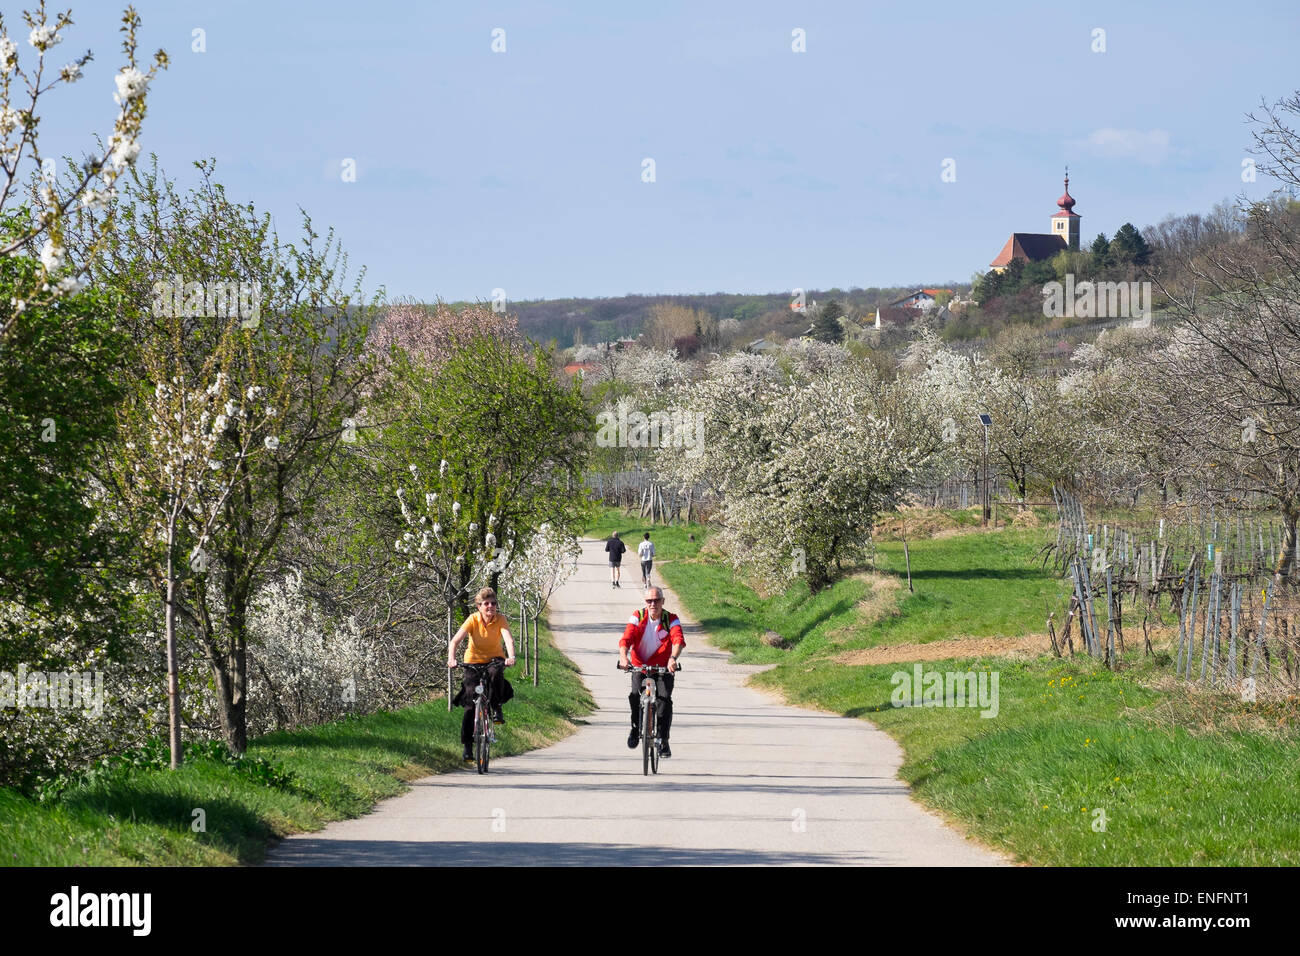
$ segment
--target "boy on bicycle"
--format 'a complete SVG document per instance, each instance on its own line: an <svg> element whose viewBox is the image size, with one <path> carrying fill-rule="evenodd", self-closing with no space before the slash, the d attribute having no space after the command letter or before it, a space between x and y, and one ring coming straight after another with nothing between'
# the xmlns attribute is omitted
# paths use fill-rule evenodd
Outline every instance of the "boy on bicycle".
<svg viewBox="0 0 1300 956"><path fill-rule="evenodd" d="M671 757L669 739L672 717L671 698L677 661L685 645L679 617L663 608L663 591L656 586L645 589L645 606L631 616L619 644L620 668L631 666L666 666L670 673L656 677L656 697L659 710L658 724L662 743L660 757ZM644 678L641 673L632 672L632 691L629 695L632 728L628 738L628 748L635 748L640 741L639 717L641 688Z"/></svg>
<svg viewBox="0 0 1300 956"><path fill-rule="evenodd" d="M448 668L455 668L458 646L468 633L470 641L465 656L465 676L460 690L452 702L466 707L461 730L464 760L472 762L474 758L472 749L475 697L472 689L481 678L484 683L484 693L493 721L499 725L505 722L501 706L513 696L503 672L505 666L512 666L515 662L513 638L506 624L506 618L498 612L497 595L491 587L485 587L476 594L475 603L478 609L465 620L451 641L448 652Z"/></svg>

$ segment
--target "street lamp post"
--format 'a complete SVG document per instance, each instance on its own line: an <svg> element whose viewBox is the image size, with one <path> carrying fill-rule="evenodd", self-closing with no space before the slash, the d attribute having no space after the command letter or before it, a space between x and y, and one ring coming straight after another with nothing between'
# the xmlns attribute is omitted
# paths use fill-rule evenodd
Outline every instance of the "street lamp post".
<svg viewBox="0 0 1300 956"><path fill-rule="evenodd" d="M982 462L982 526L987 526L990 515L990 497L988 479L989 428L992 423L991 416L986 413L980 413L979 418L983 427L984 443Z"/></svg>

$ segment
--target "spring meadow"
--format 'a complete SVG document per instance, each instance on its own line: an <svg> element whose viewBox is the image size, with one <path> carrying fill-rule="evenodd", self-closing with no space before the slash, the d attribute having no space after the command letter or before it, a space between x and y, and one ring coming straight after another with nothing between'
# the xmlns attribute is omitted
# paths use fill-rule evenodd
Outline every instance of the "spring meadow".
<svg viewBox="0 0 1300 956"><path fill-rule="evenodd" d="M0 864L39 877L6 905L36 929L171 938L188 924L161 867L185 867L209 889L319 894L309 868L371 867L370 905L414 893L395 867L903 867L876 891L923 916L930 879L991 906L1007 891L1049 904L1090 867L1112 867L1078 921L1080 931L1250 931L1286 912L1257 888L1300 857L1300 85L1290 69L1297 13L1280 2L1242 11L1093 4L920 10L725 4L654 8L209 3L27 3L0 18Z"/></svg>

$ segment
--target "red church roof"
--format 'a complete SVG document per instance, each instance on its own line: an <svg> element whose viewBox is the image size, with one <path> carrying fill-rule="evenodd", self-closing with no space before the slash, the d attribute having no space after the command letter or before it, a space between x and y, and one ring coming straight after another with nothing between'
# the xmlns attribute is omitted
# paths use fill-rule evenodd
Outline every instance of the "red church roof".
<svg viewBox="0 0 1300 956"><path fill-rule="evenodd" d="M989 265L995 267L1006 266L1014 259L1029 261L1039 261L1048 259L1067 246L1066 239L1059 235L1045 234L1013 233L1007 241L998 255Z"/></svg>

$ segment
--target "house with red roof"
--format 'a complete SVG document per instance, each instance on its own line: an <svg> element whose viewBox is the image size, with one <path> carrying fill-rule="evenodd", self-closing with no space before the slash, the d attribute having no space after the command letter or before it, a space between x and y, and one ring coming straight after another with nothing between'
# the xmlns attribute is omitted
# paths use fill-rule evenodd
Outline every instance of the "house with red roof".
<svg viewBox="0 0 1300 956"><path fill-rule="evenodd" d="M936 289L919 289L895 301L888 304L887 308L908 308L928 311L936 306L936 297L941 293L947 293L950 297L954 291L950 289Z"/></svg>

